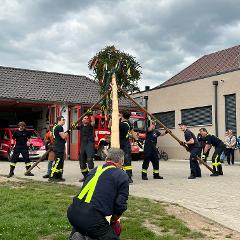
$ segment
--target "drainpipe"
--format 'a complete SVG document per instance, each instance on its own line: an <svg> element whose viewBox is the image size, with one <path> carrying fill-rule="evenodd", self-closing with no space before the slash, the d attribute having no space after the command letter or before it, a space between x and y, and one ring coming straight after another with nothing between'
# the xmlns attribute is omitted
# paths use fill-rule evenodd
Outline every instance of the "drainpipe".
<svg viewBox="0 0 240 240"><path fill-rule="evenodd" d="M147 95L145 97L144 95L145 102L145 106L146 110L148 110L148 92L147 91L151 90L150 89L150 86L145 86L145 92L146 90Z"/></svg>
<svg viewBox="0 0 240 240"><path fill-rule="evenodd" d="M214 87L214 100L215 116L215 135L218 136L218 81L213 81L212 83Z"/></svg>

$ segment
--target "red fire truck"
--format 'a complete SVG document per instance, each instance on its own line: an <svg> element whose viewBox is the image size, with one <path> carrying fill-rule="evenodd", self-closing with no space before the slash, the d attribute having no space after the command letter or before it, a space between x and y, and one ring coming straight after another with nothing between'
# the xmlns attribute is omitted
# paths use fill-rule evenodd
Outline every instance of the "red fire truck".
<svg viewBox="0 0 240 240"><path fill-rule="evenodd" d="M110 130L108 127L109 118L105 117L107 116L98 115L95 118L95 128L94 132L95 140L95 145L96 155L101 158L103 158L103 154L102 151L104 147L104 144L106 140L106 136L110 136L111 134ZM139 141L143 147L144 143L146 135L147 121L147 117L145 113L141 112L131 112L131 116L129 120L132 124L134 131L138 134L139 140ZM141 157L143 156L143 148L142 148L132 139L130 139L132 152L134 158Z"/></svg>

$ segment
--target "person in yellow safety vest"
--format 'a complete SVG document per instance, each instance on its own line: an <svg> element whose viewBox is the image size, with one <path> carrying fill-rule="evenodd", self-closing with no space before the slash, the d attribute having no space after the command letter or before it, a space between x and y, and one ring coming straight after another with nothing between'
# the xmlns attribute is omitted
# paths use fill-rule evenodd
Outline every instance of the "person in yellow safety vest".
<svg viewBox="0 0 240 240"><path fill-rule="evenodd" d="M50 178L47 180L57 182L61 181L65 181L66 180L62 177L63 175L64 158L65 146L66 141L70 133L70 129L66 132L64 132L63 125L65 124L65 120L63 116L61 116L57 117L57 119L58 124L53 128L53 136L55 140L54 146L55 158L55 162L51 170Z"/></svg>
<svg viewBox="0 0 240 240"><path fill-rule="evenodd" d="M129 188L128 175L122 170L122 166L124 158L124 152L120 149L113 148L108 151L107 159L105 163L95 168L87 175L82 188L80 194L73 198L73 202L68 209L67 213L68 219L73 228L70 239L75 239L80 234L94 239L109 240L118 240L119 237L114 230L119 223L118 220L123 213L127 208L127 203L129 192ZM105 217L112 216L109 224Z"/></svg>
<svg viewBox="0 0 240 240"><path fill-rule="evenodd" d="M124 151L124 165L123 170L128 174L129 178L129 182L130 184L133 183L132 176L132 166L131 161L132 163L131 150L131 145L129 139L130 135L131 136L137 141L138 139L136 134L133 130L131 123L129 121L130 116L131 116L130 112L123 112L120 124L119 125L120 144L120 148Z"/></svg>

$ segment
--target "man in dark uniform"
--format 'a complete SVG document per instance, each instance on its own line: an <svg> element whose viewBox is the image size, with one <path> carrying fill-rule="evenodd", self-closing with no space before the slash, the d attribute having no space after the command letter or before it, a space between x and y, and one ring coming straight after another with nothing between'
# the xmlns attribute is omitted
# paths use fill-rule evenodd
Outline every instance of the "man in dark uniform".
<svg viewBox="0 0 240 240"><path fill-rule="evenodd" d="M25 163L26 169L27 171L31 166L29 156L29 146L31 146L30 137L31 139L31 134L30 132L26 130L26 126L25 122L19 122L18 127L19 127L18 130L15 131L12 136L12 146L14 146L14 140L16 140L16 143L14 148L12 158L11 156L10 171L8 177L9 178L13 176L15 167L20 154L21 154ZM35 175L30 172L29 173L25 173L26 176L33 176Z"/></svg>
<svg viewBox="0 0 240 240"><path fill-rule="evenodd" d="M222 153L225 149L225 145L224 144L220 139L213 135L208 134L208 132L205 128L201 128L199 131L204 140L206 144L202 156L201 154L201 159L204 160L206 159L206 153L210 150L213 145L215 148L214 155L213 153L212 157L213 173L209 176L216 176L223 175L222 167L220 159L220 157Z"/></svg>
<svg viewBox="0 0 240 240"><path fill-rule="evenodd" d="M126 171L126 172L129 177L129 183L133 183L132 176L132 167L131 163L132 159L131 154L131 145L129 139L130 135L131 136L137 141L138 140L136 135L134 131L133 130L131 123L130 124L129 119L131 115L129 112L123 112L119 126L120 143L120 147L124 152L124 163L123 170Z"/></svg>
<svg viewBox="0 0 240 240"><path fill-rule="evenodd" d="M95 239L108 240L118 240L119 238L113 229L119 224L118 220L123 213L127 208L127 203L129 191L128 175L121 169L123 164L124 152L120 149L109 149L107 158L105 164L101 165L94 169L88 174L81 190L80 194L73 199L73 202L68 209L68 213L67 213L69 221L73 227L73 230L69 239L76 239L79 234ZM106 219L106 216L111 216L110 225Z"/></svg>
<svg viewBox="0 0 240 240"><path fill-rule="evenodd" d="M157 138L160 136L162 136L166 135L167 132L163 133L162 134L159 130L155 129L156 125L155 122L151 121L147 131L146 137L144 145L144 160L142 166L142 179L144 180L148 180L147 173L150 161L152 162L153 168L153 178L156 179L163 179L163 177L159 175L159 160L158 150L156 146L157 142Z"/></svg>
<svg viewBox="0 0 240 240"><path fill-rule="evenodd" d="M198 159L201 153L201 147L198 142L195 136L187 127L186 123L180 123L179 126L181 131L185 132L184 133L185 141L187 141L182 143L185 145L187 145L190 153L190 170L191 172L189 177L187 178L190 179L194 179L197 177L201 177L201 170L199 166Z"/></svg>
<svg viewBox="0 0 240 240"><path fill-rule="evenodd" d="M82 119L82 123L81 125L76 127L76 129L80 130L80 154L79 158L80 168L84 178L79 180L81 181L80 182L84 181L89 171L90 170L94 168L94 155L95 151L94 146L94 131L95 119L93 115L89 114Z"/></svg>
<svg viewBox="0 0 240 240"><path fill-rule="evenodd" d="M63 116L59 116L58 118L57 116L57 125L54 125L53 130L53 136L55 140L54 147L53 147L55 154L55 162L51 170L51 175L50 173L49 181L64 181L66 180L62 177L63 175L64 158L65 148L65 144L67 139L70 132L70 130L69 130L66 132L64 132L63 125L65 124L65 120Z"/></svg>

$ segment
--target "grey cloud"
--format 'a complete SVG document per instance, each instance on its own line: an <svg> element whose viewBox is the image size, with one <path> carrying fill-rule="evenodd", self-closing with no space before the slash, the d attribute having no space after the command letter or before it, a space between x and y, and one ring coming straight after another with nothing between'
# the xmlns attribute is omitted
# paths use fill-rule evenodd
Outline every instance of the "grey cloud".
<svg viewBox="0 0 240 240"><path fill-rule="evenodd" d="M147 85L156 86L181 70L202 55L228 47L239 44L240 20L239 16L240 6L237 0L199 0L154 0L150 1L136 0L124 0L120 1L102 0L89 1L85 0L72 0L68 1L62 0L30 0L20 1L14 0L8 6L12 12L12 16L4 15L0 19L1 37L0 54L0 65L12 66L51 71L57 71L85 75L91 74L87 67L88 60L98 51L107 45L113 44L122 50L127 51L135 56L142 66L143 78L139 85Z"/></svg>

